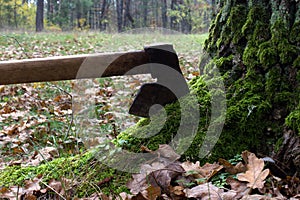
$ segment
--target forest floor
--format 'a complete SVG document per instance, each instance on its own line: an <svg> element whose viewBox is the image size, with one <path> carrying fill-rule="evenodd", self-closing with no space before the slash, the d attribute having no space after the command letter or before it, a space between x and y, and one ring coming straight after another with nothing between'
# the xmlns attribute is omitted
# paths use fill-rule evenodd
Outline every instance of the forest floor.
<svg viewBox="0 0 300 200"><path fill-rule="evenodd" d="M49 198L64 199L108 199L112 198L129 199L215 199L219 197L223 199L285 199L289 197L298 198L296 194L300 192L299 179L292 177L283 180L271 175L269 169L265 169L264 161L253 154L246 151L229 161L220 159L217 163L201 165L197 162L176 162L162 170L157 166L151 166L143 173L134 175L132 180L128 184L131 174L119 172L102 165L99 161L94 159L94 153L84 146L81 138L77 136L72 107L73 93L77 80L56 82L23 84L0 86L0 198L14 199L18 198L33 199L45 199ZM0 38L0 61L68 55L108 52L140 50L146 45L154 43L172 43L179 57L180 66L187 81L200 75L198 65L201 47L208 34L196 35L123 34L76 33L43 33L39 34L23 33L1 33ZM93 86L96 90L98 104L96 108L101 130L110 137L114 138L122 131L138 122L140 118L128 114L129 107L138 88L151 78L146 75L97 79L93 81ZM169 146L164 145L159 147L173 153ZM123 192L131 192L131 196Z"/></svg>

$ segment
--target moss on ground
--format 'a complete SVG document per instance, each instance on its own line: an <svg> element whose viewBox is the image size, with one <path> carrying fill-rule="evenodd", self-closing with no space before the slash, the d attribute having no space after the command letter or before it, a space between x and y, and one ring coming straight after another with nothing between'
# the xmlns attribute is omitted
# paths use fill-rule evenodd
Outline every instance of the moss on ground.
<svg viewBox="0 0 300 200"><path fill-rule="evenodd" d="M130 174L118 172L117 171L106 166L97 160L93 151L90 151L81 155L77 155L73 157L59 158L53 160L37 166L27 166L29 167L14 166L6 167L4 170L0 171L0 185L7 187L16 185L20 186L24 185L24 181L32 179L38 176L42 178L42 182L48 184L49 181L53 179L59 181L63 178L68 179L72 182L72 189L76 196L81 197L89 196L95 192L103 192L107 194L118 194L124 191L128 191L126 184L130 178ZM107 178L111 179L108 183L100 185L97 184Z"/></svg>

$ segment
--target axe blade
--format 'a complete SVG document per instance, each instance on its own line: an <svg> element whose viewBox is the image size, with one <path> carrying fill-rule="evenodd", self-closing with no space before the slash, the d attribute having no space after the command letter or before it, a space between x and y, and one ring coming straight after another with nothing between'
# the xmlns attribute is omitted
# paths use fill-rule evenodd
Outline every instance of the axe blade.
<svg viewBox="0 0 300 200"><path fill-rule="evenodd" d="M146 117L150 117L149 111L152 106L156 104L163 106L167 104L172 103L176 101L181 97L189 93L189 89L180 69L178 57L172 45L168 44L163 44L159 45L155 44L157 45L149 46L144 48L149 57L150 67L150 72L152 77L157 79L157 83L148 83L143 85L140 89L129 110L129 113L137 116ZM164 74L162 70L156 68L161 66L157 64L167 66L176 71L181 76L174 76L174 77L170 74ZM170 91L175 89L174 88L170 89L163 83L170 83L177 84L178 88L175 88L176 91ZM151 109L153 115L160 110ZM158 109L162 107L152 107Z"/></svg>

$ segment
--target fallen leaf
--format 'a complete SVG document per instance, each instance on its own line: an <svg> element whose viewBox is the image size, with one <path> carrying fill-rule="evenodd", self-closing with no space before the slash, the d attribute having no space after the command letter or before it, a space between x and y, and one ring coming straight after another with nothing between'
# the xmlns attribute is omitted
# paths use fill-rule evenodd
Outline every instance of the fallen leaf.
<svg viewBox="0 0 300 200"><path fill-rule="evenodd" d="M171 183L171 181L183 173L184 173L184 170L178 162L176 162L170 164L164 168L153 172L147 177L148 180L151 185L160 187L164 193L165 192L169 190L168 189Z"/></svg>
<svg viewBox="0 0 300 200"><path fill-rule="evenodd" d="M0 198L3 199L7 199L12 200L21 199L21 197L23 193L23 188L16 186L12 186L14 187L11 187L5 192L1 194L0 193Z"/></svg>
<svg viewBox="0 0 300 200"><path fill-rule="evenodd" d="M201 175L200 168L201 168L200 166L200 162L198 161L195 163L189 162L191 161L185 161L187 162L183 162L181 165L185 171L186 173L187 174L192 176L196 178L204 178L204 175Z"/></svg>
<svg viewBox="0 0 300 200"><path fill-rule="evenodd" d="M206 163L205 165L201 167L199 171L200 171L200 174L205 177L207 181L220 171L222 168L223 170L223 166L220 165L216 163L210 164L211 163Z"/></svg>
<svg viewBox="0 0 300 200"><path fill-rule="evenodd" d="M267 169L263 170L264 166L264 162L262 159L258 159L255 155L256 154L250 153L247 159L248 161L247 167L247 171L244 173L238 174L238 180L248 182L247 185L249 187L253 189L258 188L262 188L264 187L265 179L269 174L269 169Z"/></svg>
<svg viewBox="0 0 300 200"><path fill-rule="evenodd" d="M170 145L162 144L164 145L159 145L159 148L154 152L156 153L160 156L168 159L172 162L178 160L180 157L180 155L175 152L172 147L168 146Z"/></svg>
<svg viewBox="0 0 300 200"><path fill-rule="evenodd" d="M147 189L149 185L148 185L146 177L147 177L147 175L146 173L143 173L139 174L133 174L132 177L134 178L125 185L130 189L131 194L136 195L143 191Z"/></svg>
<svg viewBox="0 0 300 200"><path fill-rule="evenodd" d="M25 184L24 191L26 193L31 194L35 191L39 191L41 188L39 184L41 180L42 179L35 177L37 178L35 178L32 180L25 180Z"/></svg>
<svg viewBox="0 0 300 200"><path fill-rule="evenodd" d="M226 179L226 183L229 185L230 185L232 191L234 191L236 193L234 197L235 199L239 199L248 194L250 190L250 188L248 188L246 183L242 182L239 181L231 177L229 177Z"/></svg>
<svg viewBox="0 0 300 200"><path fill-rule="evenodd" d="M169 189L171 194L171 196L174 198L179 197L183 197L185 196L184 189L186 189L182 186L177 186L173 187L171 185Z"/></svg>
<svg viewBox="0 0 300 200"><path fill-rule="evenodd" d="M235 166L231 164L231 163L224 159L221 158L217 161L225 168L226 172L227 172L233 175L244 172L248 169L246 167L242 162L237 163Z"/></svg>
<svg viewBox="0 0 300 200"><path fill-rule="evenodd" d="M210 164L211 163L206 163L205 165L201 167L199 161L195 162L197 163L192 163L188 161L181 164L181 165L186 172L187 177L188 176L192 176L199 179L200 178L202 178L206 180L206 181L210 179L211 178L223 168L224 167L216 163Z"/></svg>
<svg viewBox="0 0 300 200"><path fill-rule="evenodd" d="M44 148L43 148L33 155L32 158L31 162L30 162L26 165L30 165L37 166L43 161L48 161L59 156L58 150L56 148L52 147L46 147Z"/></svg>
<svg viewBox="0 0 300 200"><path fill-rule="evenodd" d="M156 200L158 196L159 197L161 194L161 189L160 187L150 186L146 189L147 190L143 192L143 195L146 199L151 200Z"/></svg>
<svg viewBox="0 0 300 200"><path fill-rule="evenodd" d="M199 198L202 200L220 199L220 195L223 193L223 190L215 186L211 183L204 183L206 184L199 185L190 189L185 189L184 192L186 193L186 197L191 198Z"/></svg>

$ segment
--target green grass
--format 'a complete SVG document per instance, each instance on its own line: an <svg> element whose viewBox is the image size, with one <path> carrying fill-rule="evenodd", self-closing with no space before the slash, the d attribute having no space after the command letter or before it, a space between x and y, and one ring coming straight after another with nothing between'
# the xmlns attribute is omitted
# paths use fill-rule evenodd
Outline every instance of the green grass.
<svg viewBox="0 0 300 200"><path fill-rule="evenodd" d="M199 52L204 41L207 37L207 34L191 35L174 35L152 34L108 34L88 32L83 33L81 32L75 32L73 33L56 33L52 34L46 33L35 34L31 33L11 33L9 34L5 33L1 34L0 41L0 56L2 60L15 59L20 59L36 57L43 57L57 55L64 55L81 54L101 52L136 50L142 49L143 46L155 43L172 43L179 54L184 53Z"/></svg>

